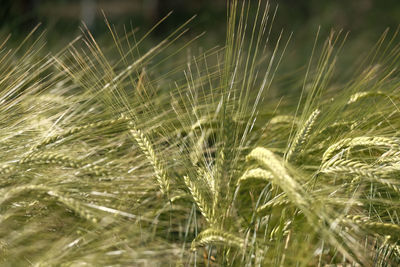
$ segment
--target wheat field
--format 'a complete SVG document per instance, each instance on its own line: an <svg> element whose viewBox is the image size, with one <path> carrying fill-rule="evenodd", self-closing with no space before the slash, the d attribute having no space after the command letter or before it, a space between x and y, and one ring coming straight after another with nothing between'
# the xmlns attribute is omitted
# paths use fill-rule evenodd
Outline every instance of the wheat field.
<svg viewBox="0 0 400 267"><path fill-rule="evenodd" d="M0 266L396 266L400 264L400 220L396 212L400 205L400 89L398 32L385 32L374 47L365 47L365 53L346 69L336 67L347 37L346 32L336 31L325 37L317 33L306 66L293 74L282 73L279 68L290 48L291 34L271 35L274 19L279 14L274 7L260 2L231 0L227 7L226 43L205 51L187 53L187 49L204 34L186 37L192 19L174 29L159 43L145 50L141 47L149 33L137 37L134 31L117 32L106 19L112 44L99 42L84 26L81 35L55 54L46 51L45 38L36 27L18 46L11 45L6 38L0 41L0 151ZM248 16L249 5L257 8L256 17Z"/></svg>

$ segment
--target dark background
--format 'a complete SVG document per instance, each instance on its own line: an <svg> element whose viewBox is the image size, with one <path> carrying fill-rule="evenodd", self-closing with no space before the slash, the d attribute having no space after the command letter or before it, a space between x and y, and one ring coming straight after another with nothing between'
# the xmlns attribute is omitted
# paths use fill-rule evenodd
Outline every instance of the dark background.
<svg viewBox="0 0 400 267"><path fill-rule="evenodd" d="M43 23L45 28L67 34L75 31L81 20L85 21L94 32L101 32L104 28L103 18L99 10L103 9L111 21L118 24L131 23L136 26L149 27L170 11L174 10L174 13L161 28L175 27L193 15L199 15L192 27L199 30L216 31L223 30L225 26L226 14L225 8L226 0L67 0L0 0L0 18L1 28L16 34L24 34L32 28L39 22ZM397 28L400 18L400 2L396 0L323 0L277 0L271 2L272 6L279 5L276 28L284 28L290 31L299 32L320 25L324 28L343 28L359 34L366 34L376 32L381 32L387 27ZM250 0L255 8L257 0Z"/></svg>
<svg viewBox="0 0 400 267"><path fill-rule="evenodd" d="M203 48L210 48L224 43L226 24L226 0L0 0L0 39L12 33L11 42L19 43L38 23L42 23L40 32L46 29L46 37L47 49L56 51L63 47L81 32L80 26L85 22L96 39L101 39L102 35L109 41L109 31L106 26L101 10L105 12L108 19L116 28L116 32L123 34L125 25L129 30L138 28L138 36L143 36L149 29L169 12L173 10L173 14L151 33L145 46L150 47L194 15L198 15L190 24L189 39L205 31L208 33L195 44ZM346 66L352 62L356 56L369 51L388 26L391 30L389 36L397 29L400 21L400 0L270 0L272 14L277 6L279 8L272 30L276 38L283 28L286 38L292 31L293 34L287 54L288 65L298 67L308 61L319 25L321 29L320 39L325 39L332 29L337 30L342 29L346 32L350 32L343 54L342 66ZM252 11L255 15L258 0L249 0L252 5ZM263 0L263 6L268 2Z"/></svg>

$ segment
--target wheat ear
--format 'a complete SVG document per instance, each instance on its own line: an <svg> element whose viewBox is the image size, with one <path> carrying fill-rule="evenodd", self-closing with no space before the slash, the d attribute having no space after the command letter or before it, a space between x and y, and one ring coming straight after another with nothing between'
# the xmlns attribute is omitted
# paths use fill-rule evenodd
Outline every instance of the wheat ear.
<svg viewBox="0 0 400 267"><path fill-rule="evenodd" d="M215 166L216 184L216 188L221 191L225 186L225 190L230 190L230 183L224 184L227 181L224 179L231 180L227 177L231 172L226 171L231 169L234 156L235 131L235 123L231 118L227 117L223 119L222 138L222 144L219 149L216 160Z"/></svg>
<svg viewBox="0 0 400 267"><path fill-rule="evenodd" d="M10 173L14 171L15 169L15 167L10 165L4 165L0 167L0 175L2 175Z"/></svg>
<svg viewBox="0 0 400 267"><path fill-rule="evenodd" d="M62 203L68 207L81 217L88 220L93 222L96 223L98 222L98 219L93 216L88 210L88 209L83 206L80 202L72 198L69 198L65 196L59 192L51 190L46 193L49 195L55 197L58 201Z"/></svg>
<svg viewBox="0 0 400 267"><path fill-rule="evenodd" d="M0 199L0 205L1 205L7 200L15 195L19 194L26 191L44 191L46 192L52 189L48 187L40 185L22 185L24 186L20 186L9 189L8 190L4 189L0 192L0 195L2 195Z"/></svg>
<svg viewBox="0 0 400 267"><path fill-rule="evenodd" d="M271 200L266 203L258 208L256 212L259 214L264 214L268 211L272 209L277 207L286 206L290 205L290 201L286 199L275 199Z"/></svg>
<svg viewBox="0 0 400 267"><path fill-rule="evenodd" d="M294 123L297 124L298 122L296 118L296 117L288 115L280 115L273 117L269 122L268 124L271 125L284 123L285 124L290 124Z"/></svg>
<svg viewBox="0 0 400 267"><path fill-rule="evenodd" d="M139 147L143 153L149 161L153 168L155 173L156 179L159 185L160 189L162 193L168 196L169 194L169 190L170 182L165 169L163 165L156 156L155 152L153 148L148 139L141 130L137 129L131 124L130 127L130 132L137 143Z"/></svg>
<svg viewBox="0 0 400 267"><path fill-rule="evenodd" d="M309 204L304 197L304 192L300 189L302 189L301 185L296 182L289 174L284 166L283 160L278 158L274 153L267 149L260 147L256 147L258 148L253 149L247 157L247 160L256 160L261 166L270 170L274 177L273 182L282 189L295 204L299 206L303 209L308 208Z"/></svg>
<svg viewBox="0 0 400 267"><path fill-rule="evenodd" d="M23 192L30 191L42 191L50 196L52 196L72 210L81 217L91 221L95 223L98 221L79 201L69 198L49 187L40 185L25 185L23 186L15 187L5 193L0 199L0 205L2 204L10 198L14 196Z"/></svg>
<svg viewBox="0 0 400 267"><path fill-rule="evenodd" d="M378 233L382 235L389 235L393 237L398 238L400 237L400 226L396 224L380 222L375 222L371 221L367 218L356 215L347 215L343 221L345 222L354 223L365 229L371 230L375 233Z"/></svg>
<svg viewBox="0 0 400 267"><path fill-rule="evenodd" d="M219 193L217 189L218 185L213 172L208 171L204 168L199 167L197 170L198 177L200 177L208 187L208 189L211 194L213 198L213 204L212 206L214 211L216 210L218 205L219 199Z"/></svg>
<svg viewBox="0 0 400 267"><path fill-rule="evenodd" d="M303 147L306 140L308 138L313 127L319 114L320 114L320 110L318 109L313 112L304 124L302 128L298 131L294 138L286 155L286 160L289 162L294 161Z"/></svg>
<svg viewBox="0 0 400 267"><path fill-rule="evenodd" d="M329 161L323 165L320 171L321 173L330 174L342 174L346 175L350 174L357 175L367 178L371 180L385 185L393 190L398 193L400 193L400 188L396 186L389 181L385 179L389 177L394 171L398 171L398 169L390 167L379 167L371 166L367 164L356 161L348 160L338 160L334 161Z"/></svg>
<svg viewBox="0 0 400 267"><path fill-rule="evenodd" d="M222 245L239 248L239 249L243 249L244 245L244 241L243 239L232 234L224 231L211 228L210 228L203 231L193 240L191 245L191 249L195 251L198 247L200 247L208 245Z"/></svg>
<svg viewBox="0 0 400 267"><path fill-rule="evenodd" d="M331 159L336 151L346 148L350 149L357 146L379 147L379 146L383 147L396 148L396 150L400 150L400 145L399 140L393 138L385 137L376 137L362 136L360 137L343 139L332 145L324 152L322 159L322 164Z"/></svg>
<svg viewBox="0 0 400 267"><path fill-rule="evenodd" d="M374 92L362 91L364 92L358 92L350 96L350 98L347 103L347 105L357 102L360 100L370 97L374 97L379 96L386 97L388 96L384 93L380 91Z"/></svg>
<svg viewBox="0 0 400 267"><path fill-rule="evenodd" d="M280 196L275 198L269 201L257 209L257 213L262 214L264 214L274 208L278 207L287 206L291 204L289 200L284 198L284 194ZM365 205L361 202L350 199L352 200L350 200L346 198L344 199L340 199L334 198L336 199L327 198L329 199L323 199L321 204L325 205L327 204L343 206L356 206L361 207Z"/></svg>
<svg viewBox="0 0 400 267"><path fill-rule="evenodd" d="M81 160L72 159L72 158L61 154L49 153L35 153L37 154L32 154L22 159L17 163L21 165L26 164L55 164L67 167L76 168L81 168L95 175L99 176L108 175L108 171L97 165L89 163L89 164Z"/></svg>
<svg viewBox="0 0 400 267"><path fill-rule="evenodd" d="M276 134L281 132L283 127L289 127L292 125L297 127L299 122L298 121L296 117L288 115L278 115L274 117L263 126L261 131L262 133L260 139L264 139L272 133L272 134Z"/></svg>
<svg viewBox="0 0 400 267"><path fill-rule="evenodd" d="M251 169L246 171L239 179L237 183L237 185L238 185L245 182L259 181L266 182L270 182L274 179L274 175L269 171L259 168L254 168L256 169Z"/></svg>
<svg viewBox="0 0 400 267"><path fill-rule="evenodd" d="M390 150L384 153L378 158L377 163L389 164L398 163L400 162L400 150Z"/></svg>
<svg viewBox="0 0 400 267"><path fill-rule="evenodd" d="M194 182L192 182L188 176L184 176L184 181L191 194L192 197L199 209L203 216L210 224L214 224L215 221L213 209L210 207L213 205L210 205L209 200L205 199L201 192Z"/></svg>
<svg viewBox="0 0 400 267"><path fill-rule="evenodd" d="M106 120L77 127L74 127L62 133L48 137L38 144L32 148L32 150L36 150L44 147L57 141L67 137L83 131L88 129L101 128L109 127L122 123L127 122L127 118L125 117L121 117L117 119Z"/></svg>

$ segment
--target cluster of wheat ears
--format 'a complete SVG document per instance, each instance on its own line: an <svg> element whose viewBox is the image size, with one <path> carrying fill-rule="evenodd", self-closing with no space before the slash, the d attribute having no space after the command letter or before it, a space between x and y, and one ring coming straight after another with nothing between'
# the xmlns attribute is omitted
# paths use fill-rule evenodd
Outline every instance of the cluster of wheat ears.
<svg viewBox="0 0 400 267"><path fill-rule="evenodd" d="M340 32L330 34L323 43L317 35L307 66L291 76L280 73L278 67L288 51L290 35L274 35L271 27L277 11L258 2L256 17L249 16L250 2L232 1L228 3L227 44L193 55L187 49L199 36L181 42L190 21L175 29L153 48L144 51L140 46L149 34L137 39L135 30L124 29L122 36L105 20L114 41L112 47L101 47L87 29L59 53L45 54L45 37L33 31L19 46L10 49L6 39L1 42L0 57L0 266L315 266L395 266L400 263L400 221L397 212L400 207L400 76L398 72L400 49L395 33L390 38L386 32L357 65L337 72L335 65L346 36ZM186 64L173 64L174 59L184 57ZM344 80L334 73L347 74Z"/></svg>

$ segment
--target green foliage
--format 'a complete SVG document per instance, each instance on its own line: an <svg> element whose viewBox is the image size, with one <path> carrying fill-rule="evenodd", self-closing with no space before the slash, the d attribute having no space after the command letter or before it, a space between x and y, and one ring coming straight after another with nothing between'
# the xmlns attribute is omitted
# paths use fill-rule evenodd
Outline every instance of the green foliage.
<svg viewBox="0 0 400 267"><path fill-rule="evenodd" d="M133 30L120 37L108 23L115 44L110 48L102 48L87 30L60 53L45 55L40 41L24 42L14 50L7 50L4 41L0 54L0 123L2 127L0 134L0 265L5 266L104 266L160 265L289 266L361 265L394 266L400 264L400 223L397 212L400 207L398 176L400 172L400 115L397 103L400 97L398 67L399 49L395 36L387 42L383 37L372 52L364 57L360 68L353 66L343 69L335 64L345 37L332 33L321 47L317 38L304 74L295 73L293 86L302 85L298 95L282 97L280 77L288 77L278 71L290 38L270 36L275 14L258 2L256 17L249 16L250 2L230 1L228 7L227 41L223 48L217 48L188 57L186 67L173 61L192 41L181 43L177 40L186 33L187 23L176 29L157 45L143 54L138 47L147 36L137 39ZM341 79L341 73L355 70L350 79Z"/></svg>

